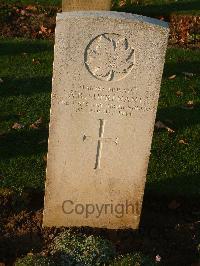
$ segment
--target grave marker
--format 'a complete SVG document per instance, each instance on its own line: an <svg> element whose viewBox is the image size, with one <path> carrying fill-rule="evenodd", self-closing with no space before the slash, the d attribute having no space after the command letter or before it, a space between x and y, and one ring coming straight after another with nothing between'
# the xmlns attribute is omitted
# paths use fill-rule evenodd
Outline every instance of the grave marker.
<svg viewBox="0 0 200 266"><path fill-rule="evenodd" d="M111 0L63 0L62 3L62 10L63 12L70 11L76 11L80 10L81 11L86 10L84 11L95 10L110 10L111 6Z"/></svg>
<svg viewBox="0 0 200 266"><path fill-rule="evenodd" d="M125 228L138 228L140 217L145 183L158 100L169 31L165 22L136 15L114 12L91 12L66 12L57 15L57 19L51 115L44 215L43 226L85 226L114 229Z"/></svg>

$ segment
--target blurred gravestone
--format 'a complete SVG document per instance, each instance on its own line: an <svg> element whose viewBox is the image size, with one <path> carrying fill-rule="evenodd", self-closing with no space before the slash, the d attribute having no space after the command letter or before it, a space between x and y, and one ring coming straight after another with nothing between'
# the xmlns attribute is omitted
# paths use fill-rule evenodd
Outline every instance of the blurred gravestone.
<svg viewBox="0 0 200 266"><path fill-rule="evenodd" d="M71 11L86 10L84 11L91 10L110 10L111 6L111 0L63 0L62 3L62 10L63 12L67 11Z"/></svg>

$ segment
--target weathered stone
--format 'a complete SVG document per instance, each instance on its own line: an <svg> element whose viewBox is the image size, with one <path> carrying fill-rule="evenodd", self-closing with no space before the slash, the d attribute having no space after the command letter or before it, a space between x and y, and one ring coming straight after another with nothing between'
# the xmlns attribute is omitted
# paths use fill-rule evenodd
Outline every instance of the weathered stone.
<svg viewBox="0 0 200 266"><path fill-rule="evenodd" d="M111 0L63 0L62 3L62 10L63 12L67 11L71 11L86 10L86 11L93 10L93 11L98 10L110 10L111 8Z"/></svg>
<svg viewBox="0 0 200 266"><path fill-rule="evenodd" d="M86 226L117 229L122 228L137 228L139 223L153 131L168 36L168 28L166 23L157 20L135 15L113 12L67 12L58 15L57 20L51 116L48 159L46 189L44 217L44 226Z"/></svg>

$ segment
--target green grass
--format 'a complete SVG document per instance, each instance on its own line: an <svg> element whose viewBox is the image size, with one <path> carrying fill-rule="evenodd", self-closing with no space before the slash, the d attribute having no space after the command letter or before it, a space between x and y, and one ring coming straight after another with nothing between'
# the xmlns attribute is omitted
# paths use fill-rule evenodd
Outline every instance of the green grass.
<svg viewBox="0 0 200 266"><path fill-rule="evenodd" d="M46 41L35 41L15 40L11 41L3 40L0 43L0 76L4 82L0 86L0 118L1 122L0 129L1 134L4 133L7 135L0 137L0 171L3 176L2 185L15 188L32 187L43 188L44 181L45 165L43 157L47 150L47 141L48 131L45 127L40 130L29 129L29 125L42 116L44 118L46 126L48 125L50 104L51 80L52 72L53 50L53 44ZM11 127L15 121L25 126L23 130L13 130ZM32 59L39 60L40 64L34 64Z"/></svg>
<svg viewBox="0 0 200 266"><path fill-rule="evenodd" d="M49 117L53 52L53 43L47 41L37 40L33 41L21 40L0 40L0 77L4 81L0 86L0 186L22 190L27 187L36 189L43 190L44 186L45 170L45 164L43 157L47 151L48 127ZM168 49L161 91L157 119L162 121L175 130L175 134L170 134L165 130L155 130L152 147L152 153L148 171L147 192L154 193L154 195L180 195L188 197L200 195L200 120L200 77L198 72L200 61L200 50L187 50L175 48ZM42 116L44 119L44 127L38 130L30 129L29 125ZM196 107L192 110L186 110L181 108L186 102L193 100ZM15 130L11 128L15 121L25 126L23 129ZM191 72L195 74L193 77L185 79L183 72ZM177 75L175 79L169 81L168 77L174 74ZM182 91L183 96L179 97L176 96L176 91ZM189 145L179 144L181 139L187 141ZM35 59L41 63L35 64L31 61Z"/></svg>

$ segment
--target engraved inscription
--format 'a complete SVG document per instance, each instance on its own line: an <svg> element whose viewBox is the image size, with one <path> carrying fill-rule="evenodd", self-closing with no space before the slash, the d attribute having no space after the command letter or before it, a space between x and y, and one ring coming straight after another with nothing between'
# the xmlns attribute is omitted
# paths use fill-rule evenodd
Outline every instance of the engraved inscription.
<svg viewBox="0 0 200 266"><path fill-rule="evenodd" d="M92 76L100 80L107 81L115 81L120 80L126 77L130 73L133 68L134 64L134 49L129 45L128 40L124 37L120 35L112 33L105 33L98 36L90 42L86 49L85 54L85 63L86 67Z"/></svg>
<svg viewBox="0 0 200 266"><path fill-rule="evenodd" d="M136 112L142 113L145 112L150 112L155 110L155 103L158 97L158 92L154 91L139 91L136 87L132 86L128 88L95 86L77 85L73 84L71 90L63 89L65 94L61 97L56 94L52 93L52 98L56 100L59 104L71 109L76 113L82 112L87 113L96 113L108 116L117 115L125 117L130 117Z"/></svg>
<svg viewBox="0 0 200 266"><path fill-rule="evenodd" d="M104 138L104 133L106 120L102 119L99 119L100 123L99 134L99 136L97 140L97 147L96 160L94 168L95 170L97 169L101 169L101 158L102 154L103 142L114 142L117 146L118 142L118 138L117 137L114 141L112 138ZM84 135L83 137L83 141L86 141L88 139L93 138L90 136Z"/></svg>

